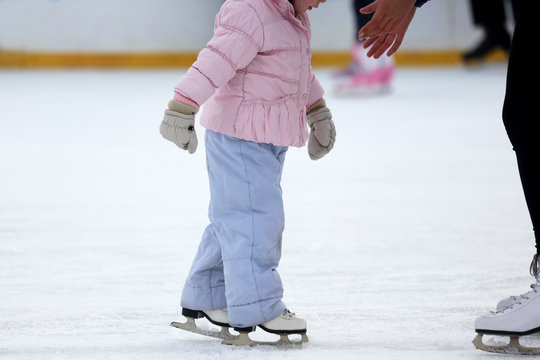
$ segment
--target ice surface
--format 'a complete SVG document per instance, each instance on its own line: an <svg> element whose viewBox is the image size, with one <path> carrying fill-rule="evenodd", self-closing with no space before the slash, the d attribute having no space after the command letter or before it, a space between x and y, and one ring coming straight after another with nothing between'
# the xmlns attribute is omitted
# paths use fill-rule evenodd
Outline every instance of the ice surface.
<svg viewBox="0 0 540 360"><path fill-rule="evenodd" d="M367 98L337 98L332 95L330 70L316 70L321 82L328 89L327 102L333 113L338 135L334 151L324 159L311 162L305 148L289 150L283 180L287 222L280 271L285 287L285 302L294 312L308 320L310 343L301 349L231 348L211 339L169 328L169 322L179 319L179 294L206 222L208 192L203 145L191 156L161 138L158 129L166 103L183 71L0 71L0 358L13 359L342 359L476 359L491 356L473 349L473 318L493 308L501 298L526 292L529 284L528 266L535 247L513 153L501 120L506 71L504 65L471 70L459 68L399 69L391 95ZM197 128L201 140L204 129Z"/></svg>

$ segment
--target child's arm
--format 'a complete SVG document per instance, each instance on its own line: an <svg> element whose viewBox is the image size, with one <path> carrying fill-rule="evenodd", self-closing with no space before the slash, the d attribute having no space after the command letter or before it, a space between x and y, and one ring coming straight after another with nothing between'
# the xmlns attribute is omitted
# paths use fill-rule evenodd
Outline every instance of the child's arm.
<svg viewBox="0 0 540 360"><path fill-rule="evenodd" d="M258 16L254 9L248 4L244 2L231 2L224 5L216 18L215 30L214 35L205 48L199 53L198 58L175 88L175 93L190 99L200 106L214 93L216 89L224 85L235 76L238 70L242 69L250 63L263 46L263 28Z"/></svg>
<svg viewBox="0 0 540 360"><path fill-rule="evenodd" d="M312 77L311 77L309 93L307 101L307 111L309 112L310 108L316 103L322 99L324 94L324 91L322 87L314 74L312 72Z"/></svg>
<svg viewBox="0 0 540 360"><path fill-rule="evenodd" d="M248 65L262 48L263 39L263 31L262 24L256 12L249 4L242 2L231 2L224 5L216 18L215 30L214 35L205 48L199 54L197 59L175 87L174 99L170 101L160 128L160 132L164 137L190 153L194 153L197 147L197 138L194 125L195 116L200 106L212 96L216 89L224 85L235 76L238 70Z"/></svg>

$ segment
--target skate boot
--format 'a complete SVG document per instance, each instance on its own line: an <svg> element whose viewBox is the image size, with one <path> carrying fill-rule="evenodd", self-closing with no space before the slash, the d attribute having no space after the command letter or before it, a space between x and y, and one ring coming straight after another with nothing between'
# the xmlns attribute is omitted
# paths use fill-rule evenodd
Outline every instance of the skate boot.
<svg viewBox="0 0 540 360"><path fill-rule="evenodd" d="M224 340L222 343L232 345L247 345L251 346L256 345L286 345L290 344L295 345L305 343L309 341L306 333L307 331L307 324L305 320L294 316L296 315L287 309L277 317L265 323L258 325L261 329L269 333L276 334L280 336L279 340L271 342L254 341L249 337L249 333L255 330L256 327L240 328L235 328L239 333L238 337L230 340ZM298 334L301 336L300 340L291 340L287 335Z"/></svg>
<svg viewBox="0 0 540 360"><path fill-rule="evenodd" d="M481 317L477 318L475 322L475 329L478 334L474 340L473 343L478 349L489 352L515 354L540 354L540 348L536 347L528 347L521 345L519 341L520 337L533 334L540 332L540 275L538 271L538 255L535 255L531 267L531 272L535 279L535 283L531 285L532 290L524 294L517 296L505 299L498 304L497 310ZM487 345L481 340L485 334L510 337L510 343L502 345Z"/></svg>
<svg viewBox="0 0 540 360"><path fill-rule="evenodd" d="M363 49L363 43L357 43L353 48L354 67L350 67L348 71L342 71L340 76L335 78L334 91L337 96L347 96L351 95L358 96L375 95L389 92L395 71L395 66L392 58L384 56L377 59L371 58L367 56L368 49Z"/></svg>
<svg viewBox="0 0 540 360"><path fill-rule="evenodd" d="M334 91L336 95L345 96L363 96L378 95L388 93L391 91L391 84L395 69L394 65L392 64L387 66L369 71L360 71L337 82L334 87Z"/></svg>
<svg viewBox="0 0 540 360"><path fill-rule="evenodd" d="M361 56L362 49L360 49L361 43L355 42L351 47L350 53L352 61L345 67L336 70L332 72L333 79L339 81L345 78L352 76L357 73L360 69L361 65L359 56Z"/></svg>
<svg viewBox="0 0 540 360"><path fill-rule="evenodd" d="M358 72L358 64L355 62L351 62L347 67L336 70L332 72L332 76L335 80L339 80L352 76Z"/></svg>
<svg viewBox="0 0 540 360"><path fill-rule="evenodd" d="M496 312L501 312L508 308L510 308L517 300L518 302L518 296L511 296L509 297L504 299L498 302L496 306Z"/></svg>
<svg viewBox="0 0 540 360"><path fill-rule="evenodd" d="M214 310L194 310L186 308L182 308L182 314L186 319L186 323L176 322L172 322L171 326L199 334L222 339L232 339L236 337L230 333L229 329L231 326L228 319L228 312L226 308ZM200 327L196 324L195 319L206 318L211 323L222 328L220 331L217 331Z"/></svg>
<svg viewBox="0 0 540 360"><path fill-rule="evenodd" d="M501 61L506 60L510 49L511 42L511 38L507 31L503 28L488 32L483 40L473 49L463 55L463 60L466 65L476 65L487 60Z"/></svg>
<svg viewBox="0 0 540 360"><path fill-rule="evenodd" d="M510 307L513 305L523 297L521 296L510 296L498 302L496 306L496 312L501 312ZM538 261L534 259L540 255L535 255L532 262L531 263L530 270L530 274L533 276L539 272L538 269Z"/></svg>

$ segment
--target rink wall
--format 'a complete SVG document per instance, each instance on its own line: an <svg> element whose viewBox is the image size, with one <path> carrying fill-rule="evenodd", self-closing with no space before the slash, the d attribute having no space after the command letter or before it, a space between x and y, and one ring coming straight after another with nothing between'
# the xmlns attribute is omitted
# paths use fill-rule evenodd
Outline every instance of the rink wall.
<svg viewBox="0 0 540 360"><path fill-rule="evenodd" d="M125 67L132 68L189 66L212 35L214 17L222 4L220 0L0 0L0 66L9 67ZM472 46L481 38L482 32L473 26L468 0L433 0L418 10L396 60L398 64L459 64L461 51ZM313 31L312 42L314 66L335 65L346 63L349 59L349 48L354 36L353 19L351 0L329 0L319 8L310 12Z"/></svg>

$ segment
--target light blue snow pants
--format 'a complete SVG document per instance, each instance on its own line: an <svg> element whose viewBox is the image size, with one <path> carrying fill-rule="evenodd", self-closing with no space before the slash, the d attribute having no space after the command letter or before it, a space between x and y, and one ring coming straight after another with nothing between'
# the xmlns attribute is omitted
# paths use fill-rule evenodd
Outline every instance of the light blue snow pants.
<svg viewBox="0 0 540 360"><path fill-rule="evenodd" d="M275 318L286 309L282 300L283 288L277 269L281 255L282 234L284 227L284 212L280 182L286 152L288 148L243 140L208 130L205 137L207 164L211 198L209 208L210 223L204 233L182 293L181 307L199 310L211 310L228 307L229 323L237 328L257 325Z"/></svg>

